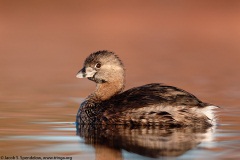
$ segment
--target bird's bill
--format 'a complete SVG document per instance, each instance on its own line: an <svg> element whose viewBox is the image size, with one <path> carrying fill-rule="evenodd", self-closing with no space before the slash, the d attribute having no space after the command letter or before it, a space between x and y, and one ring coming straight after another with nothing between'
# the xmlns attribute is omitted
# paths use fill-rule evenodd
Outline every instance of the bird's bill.
<svg viewBox="0 0 240 160"><path fill-rule="evenodd" d="M96 72L97 71L90 67L84 68L86 67L82 68L77 74L76 77L79 78L89 78L94 76Z"/></svg>

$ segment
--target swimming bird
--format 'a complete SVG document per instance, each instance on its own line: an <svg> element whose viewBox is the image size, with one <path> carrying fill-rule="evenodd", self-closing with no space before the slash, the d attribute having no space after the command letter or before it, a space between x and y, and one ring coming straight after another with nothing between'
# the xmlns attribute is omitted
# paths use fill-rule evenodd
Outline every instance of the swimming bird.
<svg viewBox="0 0 240 160"><path fill-rule="evenodd" d="M113 52L105 50L101 50L90 54L85 61L82 69L76 75L77 78L87 78L96 83L96 88L81 104L78 111L76 119L77 124L106 125L116 125L139 126L157 126L174 127L191 126L208 127L213 125L217 122L213 110L219 107L203 102L192 94L182 89L172 86L159 83L152 83L137 87L124 91L125 81L125 68L119 57Z"/></svg>

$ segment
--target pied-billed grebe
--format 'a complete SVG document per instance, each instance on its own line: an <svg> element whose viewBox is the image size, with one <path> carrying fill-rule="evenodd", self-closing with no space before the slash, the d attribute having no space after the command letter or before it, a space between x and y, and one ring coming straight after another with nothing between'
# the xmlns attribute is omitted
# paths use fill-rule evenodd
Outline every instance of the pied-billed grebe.
<svg viewBox="0 0 240 160"><path fill-rule="evenodd" d="M183 126L210 126L216 123L213 111L217 107L201 101L193 95L179 88L158 83L153 83L138 87L133 88L123 92L125 80L125 70L122 62L117 55L112 52L105 50L91 53L86 59L83 67L77 74L76 78L87 78L96 83L96 90L85 99L80 106L77 116L77 124L105 124L110 125L114 124L127 125L152 125L176 127Z"/></svg>

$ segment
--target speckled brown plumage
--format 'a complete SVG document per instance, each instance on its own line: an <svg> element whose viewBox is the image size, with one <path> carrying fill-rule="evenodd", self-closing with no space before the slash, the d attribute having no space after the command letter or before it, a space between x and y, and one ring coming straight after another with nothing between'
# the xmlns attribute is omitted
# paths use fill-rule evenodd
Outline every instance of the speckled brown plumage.
<svg viewBox="0 0 240 160"><path fill-rule="evenodd" d="M109 125L113 124L126 125L147 125L170 126L174 127L187 126L211 126L215 120L212 114L212 105L201 101L193 95L179 88L158 83L153 83L138 87L133 88L123 92L125 77L125 70L121 61L113 52L103 51L97 51L99 52L92 53L85 61L83 69L76 75L80 78L86 77L97 84L96 90L91 94L86 99L81 105L77 114L77 122L80 124L94 124Z"/></svg>

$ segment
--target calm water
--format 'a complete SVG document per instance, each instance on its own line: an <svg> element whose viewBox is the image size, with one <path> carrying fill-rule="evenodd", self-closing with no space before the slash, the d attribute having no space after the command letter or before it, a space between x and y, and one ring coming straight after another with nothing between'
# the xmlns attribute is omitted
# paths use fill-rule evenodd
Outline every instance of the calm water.
<svg viewBox="0 0 240 160"><path fill-rule="evenodd" d="M74 121L75 114L78 104L75 102L82 100L68 97L61 102L48 102L44 103L36 102L36 104L22 101L1 101L1 142L1 155L7 159L8 156L28 157L33 156L44 158L45 157L60 157L78 159L148 159L156 158L161 159L167 158L172 159L203 159L211 157L211 159L237 159L240 157L239 153L240 143L240 126L237 121L239 118L239 109L231 107L227 107L221 111L220 119L221 123L215 127L207 129L196 129L190 128L178 129L146 128L126 128L119 126L113 126L106 128L97 128L86 126L76 129Z"/></svg>
<svg viewBox="0 0 240 160"><path fill-rule="evenodd" d="M240 9L238 1L224 1L198 2L152 1L147 3L143 1L114 3L109 1L91 3L75 0L27 1L10 1L0 0L0 121L0 159L45 159L105 159L124 159L128 160L147 159L240 159L240 53ZM179 129L147 128L126 128L119 126L113 126L106 128L100 128L87 126L75 128L75 118L79 105L86 96L94 90L95 85L87 80L75 78L75 74L82 67L82 63L89 53L100 49L109 49L115 51L123 61L127 69L127 80L126 89L152 82L160 82L180 87L194 94L202 100L221 106L218 112L218 125L212 128L199 130L191 128Z"/></svg>

